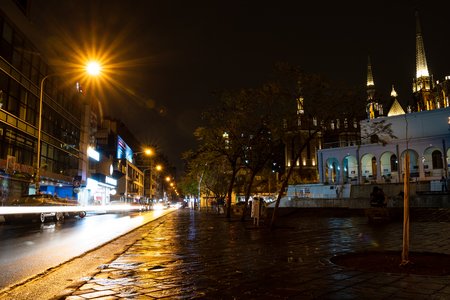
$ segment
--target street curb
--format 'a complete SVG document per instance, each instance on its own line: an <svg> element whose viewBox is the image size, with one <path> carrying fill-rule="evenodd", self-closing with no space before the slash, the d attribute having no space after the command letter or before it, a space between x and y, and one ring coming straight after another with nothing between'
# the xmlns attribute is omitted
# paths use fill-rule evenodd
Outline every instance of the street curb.
<svg viewBox="0 0 450 300"><path fill-rule="evenodd" d="M138 240L149 232L143 228L159 220L165 216L176 210L171 210L140 226L84 253L68 260L56 266L50 268L45 271L30 277L18 283L6 287L0 290L0 299L13 299L17 300L40 299L60 299L71 293L75 289L83 284L93 276L98 273L98 267L113 260L124 252Z"/></svg>

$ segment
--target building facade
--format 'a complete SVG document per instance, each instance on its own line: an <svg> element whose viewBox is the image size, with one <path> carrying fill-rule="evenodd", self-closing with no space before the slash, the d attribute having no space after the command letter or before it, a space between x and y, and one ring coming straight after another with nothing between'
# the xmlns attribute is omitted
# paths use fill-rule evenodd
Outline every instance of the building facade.
<svg viewBox="0 0 450 300"><path fill-rule="evenodd" d="M45 77L53 72L46 62L45 53L41 53L39 49L39 33L28 19L27 5L13 1L3 1L0 10L0 166L2 172L0 180L2 203L10 199L24 194L36 192L34 182L36 174L36 168L40 164L40 190L45 193L55 193L63 197L73 197L73 177L79 176L80 142L82 128L83 100L76 82L67 87L62 78L56 76L46 77L42 101L41 156L37 157L39 126L40 94L40 85Z"/></svg>
<svg viewBox="0 0 450 300"><path fill-rule="evenodd" d="M416 14L416 75L413 81L412 96L413 102L408 104L407 109L403 109L397 99L398 96L393 86L391 94L391 106L386 116L383 116L378 104L373 97L375 88L369 60L367 91L368 89L368 119L360 122L361 132L361 141L356 145L349 147L322 149L318 151L320 182L334 184L354 184L403 182L405 177L405 157L408 152L410 157L408 178L418 181L438 181L443 178L448 178L448 173L450 149L450 111L448 95L449 91L450 77L446 76L442 82L434 81L428 69L421 27L419 21L418 14ZM373 132L377 125L388 125L392 132L392 137L385 132Z"/></svg>

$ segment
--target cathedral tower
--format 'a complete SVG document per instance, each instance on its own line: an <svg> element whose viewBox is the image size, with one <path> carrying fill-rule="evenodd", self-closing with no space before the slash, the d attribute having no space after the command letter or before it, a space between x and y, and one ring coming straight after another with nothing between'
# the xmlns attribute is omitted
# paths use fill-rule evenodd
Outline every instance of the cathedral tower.
<svg viewBox="0 0 450 300"><path fill-rule="evenodd" d="M372 71L370 56L368 58L367 80L367 96L368 96L367 100L366 111L368 119L373 119L381 115L383 115L383 110L382 105L377 102L375 98L375 88L373 76Z"/></svg>
<svg viewBox="0 0 450 300"><path fill-rule="evenodd" d="M426 58L424 44L418 11L415 15L416 17L416 76L413 81L413 91L415 103L412 103L411 107L408 108L408 110L415 111L434 110L436 106L432 98L431 91L433 87L433 83L432 78L429 74Z"/></svg>

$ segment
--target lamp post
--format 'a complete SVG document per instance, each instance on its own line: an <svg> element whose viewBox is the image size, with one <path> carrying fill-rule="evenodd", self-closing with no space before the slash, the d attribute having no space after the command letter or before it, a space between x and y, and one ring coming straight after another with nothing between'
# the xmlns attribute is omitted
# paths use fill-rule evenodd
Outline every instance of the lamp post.
<svg viewBox="0 0 450 300"><path fill-rule="evenodd" d="M154 154L156 152L151 148L145 148L144 151L137 152L133 153L133 158L135 157L139 154L143 153L150 158L149 168L142 170L143 174L143 195L145 198L145 172L148 170L150 170L150 178L151 176L152 161L151 158ZM129 179L126 179L125 188L125 193L127 193L128 182L126 181ZM139 168L145 167L143 166L136 166ZM133 159L133 163L135 163L134 160L135 159ZM128 171L128 166L127 169ZM151 180L150 183L151 185Z"/></svg>
<svg viewBox="0 0 450 300"><path fill-rule="evenodd" d="M35 181L35 185L36 193L40 193L40 176L41 170L40 172L41 164L41 146L42 124L42 112L43 108L44 88L44 84L49 77L59 75L55 73L51 73L43 77L40 82L40 88L39 107L38 126L37 149L37 167ZM89 62L86 66L86 72L92 76L96 76L100 74L101 69L100 65L96 62Z"/></svg>
<svg viewBox="0 0 450 300"><path fill-rule="evenodd" d="M157 174L155 179L156 185L155 197L156 195L157 197L158 189L158 182L157 182L159 178L159 174ZM157 173L160 173L161 172L163 168L162 165L159 164L155 166L155 171L156 169ZM153 195L152 182L153 180L151 179L152 181L150 183L151 188L151 192Z"/></svg>

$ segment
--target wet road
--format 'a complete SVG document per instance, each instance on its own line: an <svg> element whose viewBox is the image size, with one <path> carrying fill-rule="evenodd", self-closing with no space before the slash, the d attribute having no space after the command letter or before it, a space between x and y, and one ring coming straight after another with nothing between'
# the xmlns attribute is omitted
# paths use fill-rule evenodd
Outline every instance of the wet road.
<svg viewBox="0 0 450 300"><path fill-rule="evenodd" d="M162 218L162 225L152 224L146 225L146 234L114 260L98 268L98 273L64 299L69 300L92 299L291 299L450 299L450 276L425 276L408 274L378 273L365 272L332 264L329 260L335 254L375 250L401 250L402 222L383 224L369 224L365 216L343 217L322 217L318 215L299 215L279 220L277 229L271 231L264 227L257 228L249 222L243 223L237 220L228 221L221 215L185 210L179 210L169 216ZM430 222L412 222L411 227L411 251L450 253L449 237L450 223Z"/></svg>
<svg viewBox="0 0 450 300"><path fill-rule="evenodd" d="M0 289L24 280L29 277L45 271L49 268L56 266L74 257L78 256L134 229L163 214L168 211L151 211L141 213L137 212L117 214L89 214L83 219L78 218L68 219L61 223L49 222L43 224L37 223L25 222L10 224L0 224L0 267L1 271L0 282Z"/></svg>

